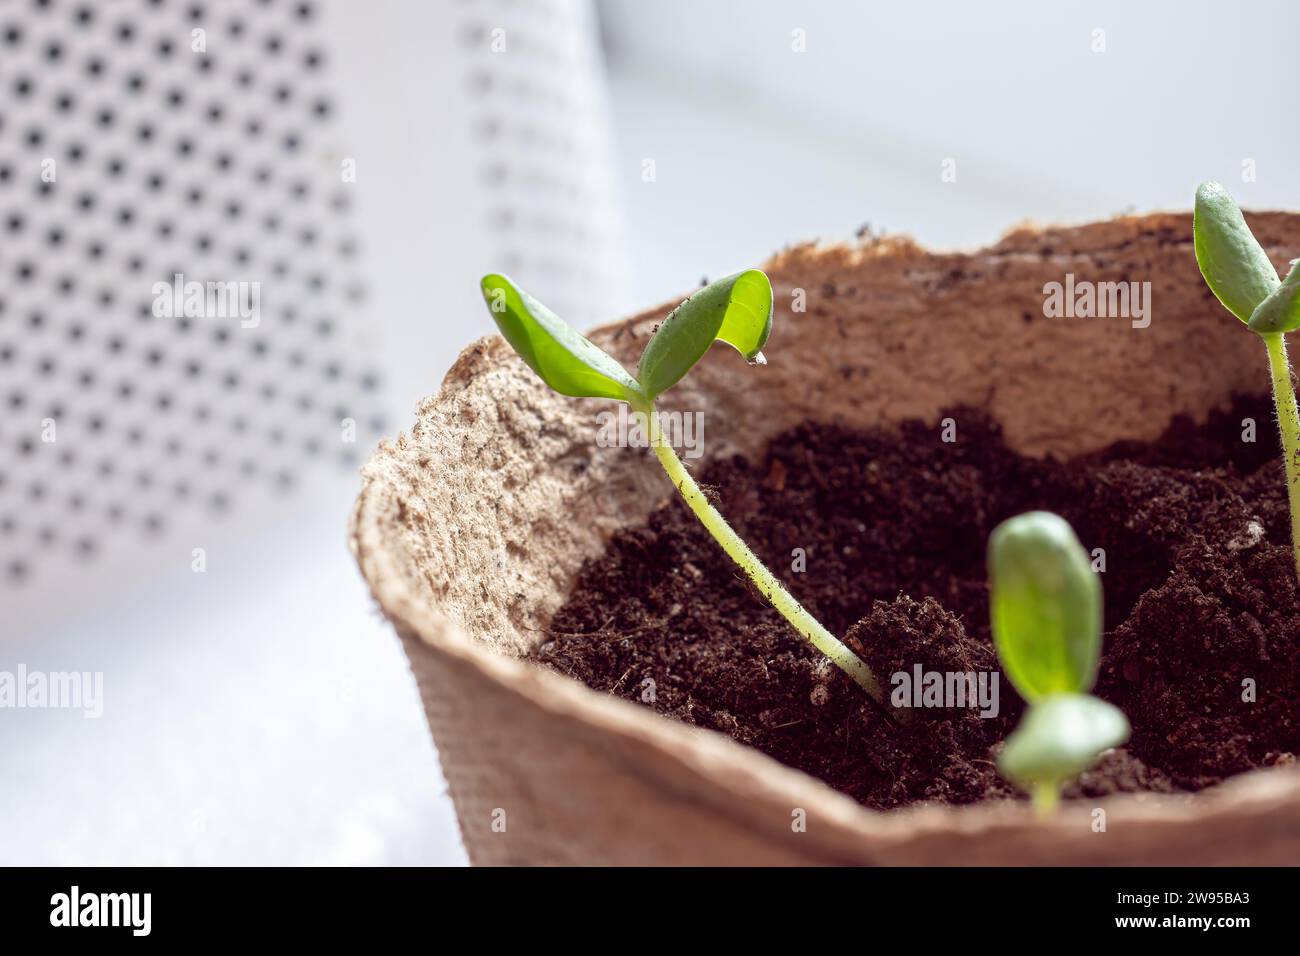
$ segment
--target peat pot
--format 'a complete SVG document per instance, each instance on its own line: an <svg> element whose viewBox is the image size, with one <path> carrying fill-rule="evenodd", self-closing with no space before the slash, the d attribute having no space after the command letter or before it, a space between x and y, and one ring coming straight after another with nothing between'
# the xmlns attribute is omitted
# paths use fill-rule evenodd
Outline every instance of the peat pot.
<svg viewBox="0 0 1300 956"><path fill-rule="evenodd" d="M437 395L422 402L411 431L381 445L364 469L349 540L365 579L408 654L470 856L474 864L1279 864L1300 861L1300 769L1293 765L1253 772L1194 795L1122 795L1099 801L1068 801L1054 819L1040 823L1022 801L878 813L718 733L693 729L528 662L584 561L598 555L615 530L639 523L674 491L647 451L598 447L596 415L610 404L568 399L550 392L498 336L478 340L460 355ZM749 368L732 350L715 347L664 404L707 413L707 457L757 453L768 438L808 418L871 427L914 418L937 422L941 408L962 404L985 409L1002 424L1008 444L1027 455L1069 455L1102 448L1121 439L1152 440L1180 413L1202 420L1236 393L1266 389L1265 350L1212 297L1196 271L1189 214L1121 218L1074 228L1018 229L986 251L933 254L904 239L788 249L765 265L775 291L776 313L766 368ZM1046 284L1081 280L1150 283L1146 317L1048 317ZM592 339L632 368L652 328L668 311L663 307L592 332ZM1279 266L1300 255L1300 216L1263 212L1249 217L1256 234ZM1095 805L1106 810L1105 837L1088 825ZM719 550L719 571L734 573ZM807 825L791 826L800 808Z"/></svg>

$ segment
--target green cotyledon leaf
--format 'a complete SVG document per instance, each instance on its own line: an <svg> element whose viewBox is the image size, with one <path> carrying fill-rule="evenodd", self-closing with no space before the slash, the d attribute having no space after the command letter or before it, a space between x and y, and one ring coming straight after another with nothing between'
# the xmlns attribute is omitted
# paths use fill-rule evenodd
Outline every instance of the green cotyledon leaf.
<svg viewBox="0 0 1300 956"><path fill-rule="evenodd" d="M751 363L764 363L761 351L772 329L773 295L769 278L760 270L748 270L714 282L697 292L670 313L649 341L640 360L637 377L646 394L653 399L675 385L702 357L714 341L722 341L736 349Z"/></svg>
<svg viewBox="0 0 1300 956"><path fill-rule="evenodd" d="M544 305L503 275L490 273L481 280L481 287L486 304L502 335L544 382L558 393L574 397L599 397L632 402L643 397L641 387L620 363L571 327Z"/></svg>
<svg viewBox="0 0 1300 956"><path fill-rule="evenodd" d="M1008 779L1030 790L1035 784L1057 784L1072 778L1092 766L1104 751L1123 744L1130 736L1130 725L1124 714L1111 704L1087 694L1054 694L1030 705L1017 728L1008 738L998 758L998 770Z"/></svg>
<svg viewBox="0 0 1300 956"><path fill-rule="evenodd" d="M1040 511L1026 513L1004 521L994 529L989 539L990 615L994 641L1003 670L1024 699L1031 703L1052 693L1085 693L1094 683L1101 646L1103 601L1100 580L1068 522L1053 513Z"/></svg>
<svg viewBox="0 0 1300 956"><path fill-rule="evenodd" d="M1223 305L1244 323L1249 323L1255 310L1280 285L1277 273L1266 253L1251 232L1237 204L1220 184L1206 181L1196 192L1194 215L1194 247L1199 268L1208 286Z"/></svg>
<svg viewBox="0 0 1300 956"><path fill-rule="evenodd" d="M1248 323L1250 329L1261 334L1290 332L1300 327L1300 259L1292 261L1288 274L1279 286L1262 301L1252 314Z"/></svg>

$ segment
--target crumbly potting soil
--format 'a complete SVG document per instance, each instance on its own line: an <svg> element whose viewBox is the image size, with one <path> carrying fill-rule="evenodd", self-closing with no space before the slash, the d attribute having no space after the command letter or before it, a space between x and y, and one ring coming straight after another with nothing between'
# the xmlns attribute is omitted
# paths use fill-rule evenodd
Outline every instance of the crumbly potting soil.
<svg viewBox="0 0 1300 956"><path fill-rule="evenodd" d="M1285 486L1268 398L1242 398L1202 426L1180 419L1155 443L1125 443L1070 462L1027 459L1006 448L996 423L970 408L943 412L957 422L956 442L943 442L938 424L911 422L893 430L861 431L810 423L774 438L761 460L719 460L701 473L722 512L808 609L858 652L884 681L898 671L993 671L998 667L989 632L984 547L997 522L1031 508L1053 510L1070 521L1088 550L1103 548L1107 627L1097 694L1124 709L1133 724L1132 740L1082 777L1068 793L1091 796L1129 790L1197 790L1242 771L1292 761L1300 746L1300 604L1289 542ZM998 716L984 719L976 709L922 708L903 726L885 717L856 684L813 651L757 593L677 497L668 498L642 526L618 533L603 556L586 564L537 655L541 662L598 690L642 704L676 720L722 732L879 809L926 801L964 803L1014 794L993 766L998 745L1014 727L1024 706L1004 676L999 681ZM1257 422L1255 442L1243 441L1243 418Z"/></svg>

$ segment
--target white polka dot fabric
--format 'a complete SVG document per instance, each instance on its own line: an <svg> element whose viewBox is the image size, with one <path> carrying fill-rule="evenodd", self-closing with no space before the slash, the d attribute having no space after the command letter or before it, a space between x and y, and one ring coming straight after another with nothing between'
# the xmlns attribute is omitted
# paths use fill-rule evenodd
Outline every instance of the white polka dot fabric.
<svg viewBox="0 0 1300 956"><path fill-rule="evenodd" d="M350 210L355 198L345 149L333 132L329 55L320 41L313 0L0 0L0 591L29 582L54 553L94 560L123 536L158 535L181 510L223 515L250 489L290 490L308 467L355 465L382 432L377 374L366 364L368 330Z"/></svg>

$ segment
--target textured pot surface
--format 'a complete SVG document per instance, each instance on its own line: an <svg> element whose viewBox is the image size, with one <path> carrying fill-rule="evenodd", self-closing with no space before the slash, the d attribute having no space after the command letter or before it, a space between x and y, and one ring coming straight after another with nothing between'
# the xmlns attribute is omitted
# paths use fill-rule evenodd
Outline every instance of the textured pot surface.
<svg viewBox="0 0 1300 956"><path fill-rule="evenodd" d="M597 447L597 414L611 404L575 401L552 394L497 336L466 348L436 396L421 403L412 431L382 445L366 467L350 531L351 546L375 598L401 637L417 679L472 862L479 863L883 863L887 864L1294 863L1300 860L1300 767L1252 773L1195 796L1128 796L1069 804L1053 822L1035 822L1024 805L1009 803L881 814L718 734L686 727L526 663L584 560L599 555L612 531L641 522L673 489L641 451ZM757 452L769 437L809 417L867 427L914 418L937 420L939 410L959 403L986 409L1003 424L1008 443L1026 454L1071 454L1098 449L1120 439L1155 439L1178 413L1202 419L1236 392L1258 392L1266 380L1264 348L1208 293L1195 267L1189 215L1154 215L1064 229L1020 230L979 253L934 254L897 239L853 247L796 247L767 263L778 305L766 368L750 368L731 350L716 347L663 405L706 412L708 456ZM1129 318L1045 318L1044 283L1065 282L1067 272L1080 282L1150 282L1148 326L1136 329ZM1250 223L1278 265L1300 255L1300 215L1257 214ZM591 334L630 367L666 307ZM1106 810L1106 833L1093 832L1094 806Z"/></svg>

